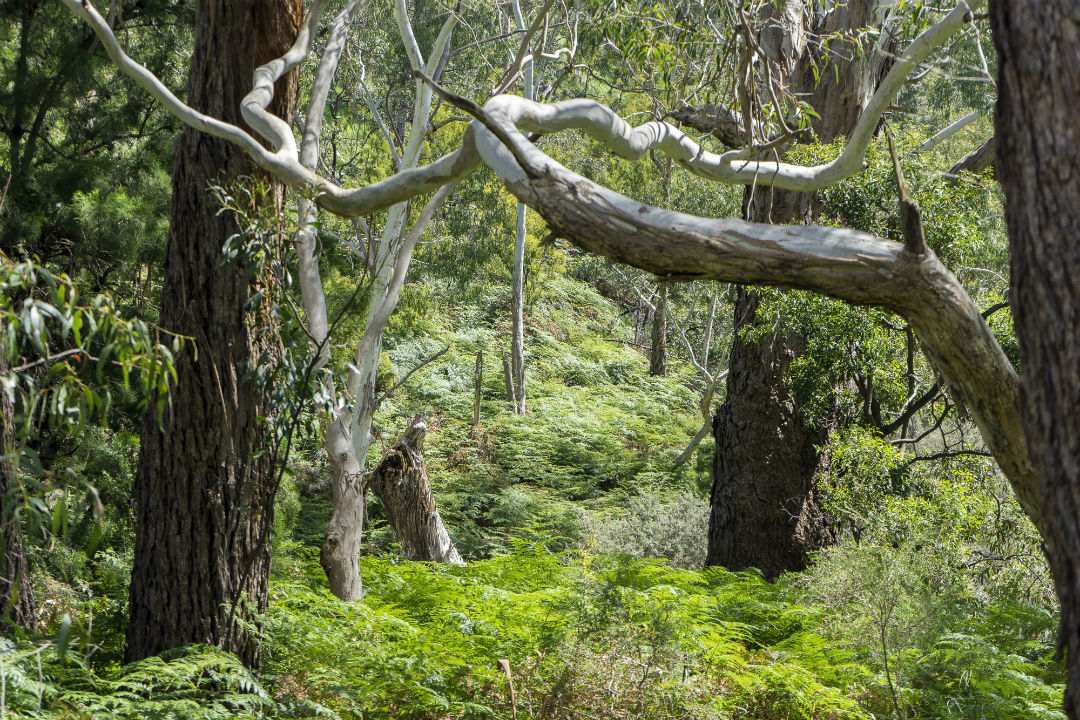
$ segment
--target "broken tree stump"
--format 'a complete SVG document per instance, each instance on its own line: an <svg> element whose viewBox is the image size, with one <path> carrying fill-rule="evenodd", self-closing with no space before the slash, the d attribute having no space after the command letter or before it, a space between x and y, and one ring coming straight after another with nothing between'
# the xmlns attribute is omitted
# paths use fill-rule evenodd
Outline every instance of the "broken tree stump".
<svg viewBox="0 0 1080 720"><path fill-rule="evenodd" d="M423 455L423 443L427 428L423 421L418 418L410 422L409 426L399 439L386 453L369 477L368 486L376 495L386 514L394 536L406 557L412 560L449 563L459 565L465 564L443 524L437 509Z"/></svg>

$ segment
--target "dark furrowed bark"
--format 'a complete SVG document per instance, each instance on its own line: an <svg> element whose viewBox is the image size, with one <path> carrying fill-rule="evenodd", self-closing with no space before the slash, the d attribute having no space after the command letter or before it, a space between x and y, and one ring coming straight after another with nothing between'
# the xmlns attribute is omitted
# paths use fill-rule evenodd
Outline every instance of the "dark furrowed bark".
<svg viewBox="0 0 1080 720"><path fill-rule="evenodd" d="M667 312L669 287L667 283L660 283L656 300L651 330L650 357L650 374L656 376L665 376L667 371Z"/></svg>
<svg viewBox="0 0 1080 720"><path fill-rule="evenodd" d="M173 193L160 322L167 329L193 337L196 350L186 349L175 359L179 381L161 424L152 410L144 418L136 483L136 539L126 654L129 662L198 641L236 652L248 665L258 664L258 648L245 625L266 608L270 547L266 535L273 518L272 471L263 443L263 427L258 418L269 411L257 388L243 377L263 351L271 348L265 317L252 317L259 309L244 309L251 291L248 269L241 262L223 263L222 246L239 229L231 213L220 213L207 188L254 171L245 154L232 145L189 129L178 137L174 147ZM249 90L254 67L283 53L294 40L303 9L299 0L204 0L199 4L188 92L191 106L221 119L240 124L240 100ZM273 112L291 119L297 81L292 75L278 84Z"/></svg>
<svg viewBox="0 0 1080 720"><path fill-rule="evenodd" d="M395 537L406 557L413 560L457 564L464 565L463 561L443 524L437 509L423 456L423 442L427 427L421 421L413 421L410 426L372 471L368 484L384 509Z"/></svg>
<svg viewBox="0 0 1080 720"><path fill-rule="evenodd" d="M1011 296L1023 371L1020 381L1021 408L1035 467L1041 477L1047 551L1062 611L1059 642L1066 655L1069 674L1065 698L1066 713L1074 720L1080 717L1080 333L1080 253L1076 250L1080 239L1080 116L1080 5L1070 1L1025 2L1018 0L999 0L991 3L991 21L999 58L999 95L995 116L1000 171L1010 242L1012 283Z"/></svg>
<svg viewBox="0 0 1080 720"><path fill-rule="evenodd" d="M716 444L707 563L738 570L757 566L767 578L806 568L813 553L836 542L836 536L817 504L816 477L823 465L818 448L828 443L829 428L816 426L802 415L786 379L791 362L801 353L805 338L782 332L771 332L754 342L740 336L759 326L757 292L743 289L736 302L734 325L736 336L731 349L725 402L718 408L713 427ZM815 43L806 41L803 16L809 8L790 3L767 11L776 18L761 31L761 42L770 59L791 78L791 84L808 96L819 117L814 119L814 135L825 142L850 134L888 66L887 55L864 48L862 58L855 57L851 41L844 40L830 51L831 60L816 83L808 66L823 60ZM745 192L745 217L752 222L785 224L806 223L813 221L813 194L750 186ZM876 4L865 0L842 2L811 29L815 35L826 36L862 28L873 22Z"/></svg>
<svg viewBox="0 0 1080 720"><path fill-rule="evenodd" d="M719 565L735 571L756 566L769 580L784 572L806 568L811 553L835 542L835 537L817 503L815 479L820 463L817 447L826 442L828 431L807 424L783 378L798 352L799 337L777 337L771 333L755 342L737 336L730 352L727 398L715 414L713 431L716 442L713 471L714 483L710 498L711 510L706 565ZM752 289L740 288L735 308L737 328L750 328L756 324L759 294Z"/></svg>

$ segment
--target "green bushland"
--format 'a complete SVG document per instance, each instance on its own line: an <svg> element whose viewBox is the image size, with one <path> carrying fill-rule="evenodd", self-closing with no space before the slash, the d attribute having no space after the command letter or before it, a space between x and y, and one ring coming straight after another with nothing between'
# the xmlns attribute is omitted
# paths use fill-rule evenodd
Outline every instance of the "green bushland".
<svg viewBox="0 0 1080 720"><path fill-rule="evenodd" d="M707 443L698 462L673 470L671 461L698 424L692 375L677 361L669 378L648 377L644 355L629 346L617 307L579 280L559 276L529 310L530 414L512 416L498 365L485 373L481 429L471 429L475 350L496 359L505 333L505 294L490 289L452 311L428 293L406 300L432 339L400 331L386 341L384 370L397 379L439 348L451 348L388 399L380 420L384 438L416 411L433 418L426 454L441 510L470 565L456 568L408 562L397 556L376 503L362 571L367 594L361 603L342 603L331 595L315 559L326 510L326 472L311 441L293 461L278 501L271 606L263 621L265 667L256 675L216 649L195 646L126 667L119 663L130 554L129 518L118 499L130 492L134 453L131 434L95 430L70 442L70 459L52 471L85 478L108 502L98 549L89 548L82 519L63 536L33 550L48 615L43 636L12 636L3 651L6 711L13 717L58 718L511 718L509 686L497 660L509 661L519 717L676 718L1059 718L1064 672L1052 659L1056 616L1036 538L991 463L982 457L909 467L898 449L858 425L836 435L824 502L845 531L845 543L821 556L811 570L768 584L752 571L701 570L711 453Z"/></svg>
<svg viewBox="0 0 1080 720"><path fill-rule="evenodd" d="M860 552L849 556L830 587L845 602L817 603L795 575L771 585L754 572L675 570L656 561L578 551L552 552L542 543L518 543L512 553L459 568L403 561L391 555L365 557L361 564L368 594L360 603L342 603L332 596L313 557L301 558L293 578L272 584L272 607L264 619L265 665L259 678L240 666L232 656L206 647L188 648L128 666L96 663L80 636L72 634L63 653L53 644L18 650L8 643L4 673L9 717L58 718L503 718L512 716L510 688L498 660L509 661L518 717L687 718L879 718L893 715L895 693L907 718L1058 718L1064 679L1061 665L1052 662L1053 616L1029 604L992 601L960 603L925 586L926 569L911 553ZM888 676L874 641L875 608L896 608L893 616L880 618L890 639L904 635L903 646L885 648L893 661ZM854 617L850 613L861 597L867 601Z"/></svg>
<svg viewBox="0 0 1080 720"><path fill-rule="evenodd" d="M531 532L571 547L583 539L589 515L604 518L623 514L630 499L642 495L672 496L683 491L703 496L710 486L711 439L703 443L695 459L677 468L671 463L700 425L698 380L687 364L673 359L669 377L650 377L646 355L629 344L633 336L618 307L587 284L562 274L551 274L527 307L526 368L529 412L514 416L506 399L501 357L509 338L509 293L498 285L449 300L418 285L408 285L385 341L381 369L388 378L379 383L387 389L426 359L445 347L446 353L411 376L404 387L385 399L375 429L384 444L391 443L410 417L422 412L429 420L424 452L441 514L464 556L476 558L506 552L512 539ZM316 544L328 514L328 474L322 449L313 442L300 452L294 466L302 507L297 518L297 539ZM381 550L391 541L376 501L372 503L369 542ZM476 351L484 353L480 427L472 428ZM381 448L377 442L368 461L377 462Z"/></svg>

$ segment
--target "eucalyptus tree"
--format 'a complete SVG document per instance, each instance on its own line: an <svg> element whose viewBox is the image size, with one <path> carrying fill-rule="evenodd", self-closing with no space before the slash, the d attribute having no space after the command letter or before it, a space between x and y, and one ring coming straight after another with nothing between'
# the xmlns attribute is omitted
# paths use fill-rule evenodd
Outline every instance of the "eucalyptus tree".
<svg viewBox="0 0 1080 720"><path fill-rule="evenodd" d="M565 58L567 62L573 62L577 49L577 28L581 13L567 11L563 24L568 27L570 40L567 46L546 53L544 46L554 34L548 32L553 19L549 16L555 1L548 1L538 8L535 18L527 25L520 0L511 0L510 13L514 28L521 37L515 52L510 55L510 62L502 80L495 88L493 94L500 94L510 89L520 75L523 97L535 101L538 97L545 62ZM524 335L526 228L527 206L519 201L516 208L514 253L512 263L511 311L512 315L510 366L507 374L508 396L516 414L524 414L526 410Z"/></svg>
<svg viewBox="0 0 1080 720"><path fill-rule="evenodd" d="M208 187L223 182L222 175L250 175L255 169L242 148L188 128L175 140L169 238L165 262L160 323L165 329L194 338L194 345L176 359L177 380L172 403L162 417L149 412L144 416L135 491L136 534L126 654L133 661L171 648L202 641L236 652L247 664L258 662L257 645L250 629L256 615L266 609L270 552L268 534L273 525L273 469L266 451L262 417L271 413L263 394L252 380L260 363L277 352L272 338L257 327L274 322L265 309L249 301L266 278L246 262L223 263L222 247L238 230L236 215L222 211ZM295 38L303 7L299 0L205 0L199 3L187 96L190 106L232 122L242 122L239 105L254 68L284 52ZM291 118L297 90L295 75L283 76L272 109L280 117ZM253 202L274 205L273 188Z"/></svg>
<svg viewBox="0 0 1080 720"><path fill-rule="evenodd" d="M253 90L241 101L247 124L273 147L269 149L240 126L213 118L181 102L123 51L100 14L88 3L64 1L91 24L118 65L185 123L240 146L255 163L288 184L311 194L322 208L343 215L358 215L440 189L486 164L509 191L542 216L553 234L585 249L666 277L688 277L806 289L856 304L881 307L906 319L954 396L962 400L1026 513L1047 539L1059 588L1071 587L1078 570L1065 534L1048 533L1048 512L1065 528L1077 526L1074 503L1052 508L1043 501L1051 492L1071 499L1076 484L1068 450L1078 434L1066 405L1048 404L1039 409L1044 422L1026 429L1021 417L1021 394L1016 372L965 289L925 243L920 214L897 169L903 243L849 229L814 225L789 226L730 219L708 219L645 205L595 183L554 161L524 136L580 129L620 156L636 160L651 150L665 153L686 170L710 181L805 192L819 190L859 172L881 117L918 63L972 22L983 3L966 1L949 10L894 56L892 66L861 108L844 149L830 161L807 166L760 157L759 145L714 154L666 122L652 121L634 127L599 102L581 99L545 104L502 94L481 105L439 87L421 71L414 72L444 98L475 117L459 148L429 163L359 188L346 189L302 166L290 129L267 112L274 80L295 67L310 50L310 30L323 7L318 3L291 51L257 71ZM1050 116L1024 115L1037 106L1030 95L1056 69L1071 80L1077 48L1075 38L1047 29L1071 27L1071 9L1054 2L1029 12L997 7L999 44L1021 50L1012 58L1043 44L1011 77L1030 81L1019 96L1005 95L998 107L998 124L1013 134L999 141L1004 149L1026 142L1034 151L1014 158L1046 157L1074 131L1078 116L1062 98ZM1013 222L1014 244L1044 218L1063 218L1059 243L1075 239L1074 204L1065 201L1070 176L1054 162L1060 185L1034 183L1026 167L1017 167L1015 192L1034 193L1032 208L1048 210ZM1035 286L1073 297L1054 256L1034 256ZM1060 352L1047 360L1048 382L1075 371ZM1066 638L1076 633L1076 612L1065 614ZM1062 324L1068 329L1075 320L1068 304ZM1034 440L1042 474L1036 470L1030 448ZM1076 97L1070 85L1052 98ZM1035 319L1029 333L1044 331ZM1036 301L1018 294L1018 304Z"/></svg>
<svg viewBox="0 0 1080 720"><path fill-rule="evenodd" d="M928 381L921 389L916 379L916 347L906 330L866 312L862 322L887 327L906 345L907 392L885 407L890 393L881 376L890 376L891 354L821 367L813 352L833 355L840 346L857 358L862 338L821 337L835 332L832 313L819 319L790 315L808 308L797 298L743 288L738 295L726 397L715 418L716 445L708 562L733 568L758 567L769 576L806 567L811 552L835 541L837 519L823 514L821 480L829 476L833 430L854 423L869 425L885 437L900 432L899 447L907 448L914 438L907 433L918 413L941 396L941 385ZM724 75L683 92L681 102L691 102L669 114L687 126L710 134L729 147L743 147L754 136L772 157L805 142L833 142L853 132L862 109L891 64L891 49L911 24L896 6L851 1L826 9L812 3L719 4L732 29L719 30L712 22L716 62L730 67ZM839 222L870 231L874 213L852 211L844 192L790 192L754 183L744 192L744 218L764 222ZM680 48L679 63L707 68L706 60ZM976 111L937 135L935 144L979 116ZM931 77L935 96L951 83ZM961 47L970 48L979 33L968 31ZM854 387L862 403L842 400ZM942 60L938 59L918 72L925 77ZM822 372L808 383L807 366ZM842 200L835 208L830 198Z"/></svg>
<svg viewBox="0 0 1080 720"><path fill-rule="evenodd" d="M526 218L527 206L519 201L516 209L511 301L512 323L510 370L507 377L509 397L512 401L515 413L524 414L526 410L526 400L524 346L524 282L526 239ZM535 71L535 62L533 56L521 61L522 70L521 77L523 96L529 100L536 100L539 75ZM526 33L528 29L521 8L520 0L512 0L511 7L514 24L519 33ZM526 39L523 44L527 48L528 43Z"/></svg>
<svg viewBox="0 0 1080 720"><path fill-rule="evenodd" d="M343 397L332 401L338 406L326 422L326 446L333 477L333 511L319 557L334 593L345 600L356 600L363 594L358 567L366 500L365 470L375 414L381 401L375 391L383 333L401 295L410 267L412 254L438 208L455 187L453 183L438 189L406 232L409 202L391 205L373 261L363 336L354 353ZM329 361L329 322L319 269L315 204L309 199L301 200L303 222L296 239L300 268L300 283L317 369ZM319 139L325 104L345 38L359 5L351 1L334 22L316 74L299 153L304 166L314 170L319 154ZM458 16L451 11L426 54L420 47L406 3L400 0L392 6L398 33L412 71L437 80L451 67L450 47ZM400 151L394 149L392 132L364 89L365 103L390 146L398 172L415 168L430 136L433 91L422 79L415 79L411 118ZM552 3L548 3L531 25L526 28L518 5L515 20L522 37L494 89L498 93L516 81L520 73L529 87L536 88L532 66L541 53L530 51L530 43L540 30ZM515 407L524 410L524 381L521 313L523 297L524 207L518 213L519 247L515 252L515 361L508 385L515 388ZM456 563L463 562L442 522L428 485L425 517L407 526L431 532L422 544L430 549L428 559ZM389 508L402 496L379 492L385 485L371 485L392 518L405 517L413 508ZM540 45L548 37L546 32L540 35Z"/></svg>
<svg viewBox="0 0 1080 720"><path fill-rule="evenodd" d="M364 333L355 351L346 386L351 405L347 399L328 418L325 443L333 477L333 509L319 557L335 595L345 600L358 600L363 592L358 566L366 508L365 465L372 438L372 424L378 405L375 386L384 329L400 298L416 244L442 201L450 194L456 182L439 189L406 233L408 200L391 205L374 262ZM317 368L329 361L329 324L318 259L315 203L306 198L300 202L303 221L296 238L300 266L300 286ZM318 158L320 128L326 100L349 26L360 4L353 0L335 20L328 45L320 61L299 153L304 166L312 170ZM414 34L404 0L394 3L395 19L413 71L437 78L443 70L457 16L451 12L425 59ZM407 141L397 163L400 172L417 168L427 135L433 91L419 79L415 81L413 109ZM431 516L425 525L434 536L428 544L435 549L433 559L462 562L432 502Z"/></svg>
<svg viewBox="0 0 1080 720"><path fill-rule="evenodd" d="M1037 3L999 0L991 4L991 21L999 57L998 92L995 120L1001 182L1005 192L1013 284L1011 288L1023 373L1020 377L1021 415L1041 490L1045 520L1041 526L1062 612L1058 651L1064 651L1070 674L1064 704L1069 718L1080 718L1080 443L1080 347L1077 330L1080 325L1080 289L1076 284L1080 258L1075 245L1080 237L1080 147L1073 141L1080 129L1080 47L1075 30L1080 26L1080 8L1076 3L1060 0Z"/></svg>
<svg viewBox="0 0 1080 720"><path fill-rule="evenodd" d="M760 295L749 288L740 288L734 310L735 333L729 359L726 397L714 420L716 444L707 563L738 569L757 567L769 577L806 567L810 553L834 542L834 530L821 509L817 478L822 461L819 448L827 444L829 428L807 418L785 376L806 341L788 332L769 332L756 341L749 338L766 323L759 315ZM734 110L745 120L736 139L740 147L754 143L755 126L746 124L746 118L760 118L757 131L780 137L798 131L827 143L851 134L890 63L894 17L878 3L850 2L826 13L816 13L813 3L787 2L780 6L764 2L754 16L734 4L728 6L734 21L742 21L736 74ZM813 222L815 194L750 185L744 196L744 212L747 220L769 223ZM719 125L694 112L682 111L682 122L710 132ZM879 32L869 40L855 36L873 27ZM773 155L784 148L773 140ZM759 136L758 143L770 144L770 138Z"/></svg>

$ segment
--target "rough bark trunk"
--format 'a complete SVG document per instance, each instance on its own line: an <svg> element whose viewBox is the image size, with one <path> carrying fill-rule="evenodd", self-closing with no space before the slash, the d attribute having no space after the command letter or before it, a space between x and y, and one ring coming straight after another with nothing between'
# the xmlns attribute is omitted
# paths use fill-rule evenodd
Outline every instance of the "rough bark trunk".
<svg viewBox="0 0 1080 720"><path fill-rule="evenodd" d="M799 412L794 395L784 379L804 340L784 333L770 333L756 341L749 341L742 334L758 326L759 293L741 287L736 300L734 324L736 333L731 350L725 402L718 408L713 427L716 444L706 565L721 565L735 571L755 566L770 580L783 572L805 569L811 553L835 542L835 537L817 503L815 477L821 465L817 448L827 440L828 429L810 426ZM810 194L767 189L747 190L747 214L752 221L787 224L808 221L811 201Z"/></svg>
<svg viewBox="0 0 1080 720"><path fill-rule="evenodd" d="M502 355L504 380L506 392L507 400L511 405L516 406L516 390L514 382L514 375L511 361L509 357L504 351Z"/></svg>
<svg viewBox="0 0 1080 720"><path fill-rule="evenodd" d="M770 580L785 571L806 568L810 552L832 543L835 539L815 500L815 475L820 461L815 446L824 443L828 432L806 425L783 378L797 353L791 338L767 337L753 344L737 336L730 354L727 401L717 410L714 422L716 444L707 565L721 565L735 571L755 566ZM737 324L741 327L753 326L759 301L757 292L741 288L736 302Z"/></svg>
<svg viewBox="0 0 1080 720"><path fill-rule="evenodd" d="M821 465L816 448L827 440L827 429L810 427L801 416L784 377L803 339L773 332L755 343L743 339L742 334L757 324L758 295L753 290L740 290L735 309L735 339L731 350L725 403L718 409L713 427L716 444L707 563L738 569L757 567L769 578L806 567L811 553L836 541L815 498L815 476ZM815 44L806 42L802 3L787 2L761 33L761 43L770 60L808 97L819 116L813 126L818 138L827 142L851 132L887 68L882 53L868 52L859 61L846 41L830 49L838 59L821 74L821 82L813 85L808 63L814 62ZM746 218L751 221L783 224L809 222L813 216L811 194L751 187L746 190ZM813 32L821 36L861 28L873 21L876 3L852 0L838 5Z"/></svg>
<svg viewBox="0 0 1080 720"><path fill-rule="evenodd" d="M17 489L9 481L14 470L13 458L14 448L13 406L6 392L0 391L0 537L3 543L3 566L0 572L0 630L9 622L32 630L36 625L36 619L29 570L22 533L18 520L13 514ZM6 354L0 351L0 375L6 374L8 369ZM4 324L0 321L0 336L4 336Z"/></svg>
<svg viewBox="0 0 1080 720"><path fill-rule="evenodd" d="M483 380L483 351L481 349L477 351L474 374L474 395L473 428L479 427L480 420Z"/></svg>
<svg viewBox="0 0 1080 720"><path fill-rule="evenodd" d="M173 193L163 286L162 327L194 337L197 353L187 349L176 358L178 382L160 425L152 409L144 416L136 484L136 538L126 653L129 662L194 642L209 643L237 653L247 665L259 662L256 640L246 628L266 606L270 550L268 533L273 523L272 469L263 448L263 427L258 418L269 412L257 389L242 378L267 346L268 313L244 308L251 291L247 268L240 263L222 263L222 246L236 230L235 218L219 212L207 186L254 171L245 154L233 145L189 129L177 138L173 153ZM201 0L197 11L196 42L189 78L188 101L193 107L230 122L241 125L240 100L250 88L254 68L284 52L294 40L303 13L300 0ZM298 86L293 74L279 82L272 111L290 120Z"/></svg>
<svg viewBox="0 0 1080 720"><path fill-rule="evenodd" d="M667 337L667 303L669 287L665 281L660 284L652 322L650 353L650 374L654 376L665 376L667 369L667 349L666 345Z"/></svg>
<svg viewBox="0 0 1080 720"><path fill-rule="evenodd" d="M1080 147L1075 143L1080 131L1080 4L1066 0L1049 0L1037 3L1012 0L991 2L991 20L999 57L999 95L996 111L996 134L1010 244L1012 282L1011 297L1023 369L1020 379L1021 408L1033 462L1043 482L1044 537L1062 612L1059 644L1065 652L1069 675L1065 697L1065 712L1074 720L1080 717L1080 454L1080 289L1080 253L1075 249L1080 241Z"/></svg>
<svg viewBox="0 0 1080 720"><path fill-rule="evenodd" d="M369 480L370 487L384 509L395 538L400 545L402 553L411 560L465 565L440 518L433 495L423 455L423 443L427 428L423 422L415 420L374 469Z"/></svg>
<svg viewBox="0 0 1080 720"><path fill-rule="evenodd" d="M980 173L991 167L994 167L994 175L997 176L997 159L998 147L997 136L993 135L967 155L959 160L947 171L946 175L952 183L958 181L961 173L965 172Z"/></svg>

